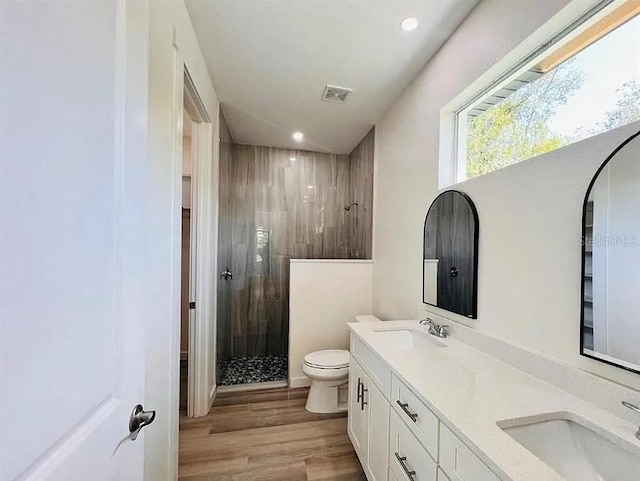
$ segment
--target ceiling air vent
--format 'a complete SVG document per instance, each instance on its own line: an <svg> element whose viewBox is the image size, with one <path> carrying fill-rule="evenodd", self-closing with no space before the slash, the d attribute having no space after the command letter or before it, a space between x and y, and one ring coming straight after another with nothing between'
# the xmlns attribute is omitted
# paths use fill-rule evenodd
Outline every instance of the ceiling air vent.
<svg viewBox="0 0 640 481"><path fill-rule="evenodd" d="M326 85L323 92L322 96L322 100L343 103L345 103L350 95L354 90L346 88L330 85Z"/></svg>

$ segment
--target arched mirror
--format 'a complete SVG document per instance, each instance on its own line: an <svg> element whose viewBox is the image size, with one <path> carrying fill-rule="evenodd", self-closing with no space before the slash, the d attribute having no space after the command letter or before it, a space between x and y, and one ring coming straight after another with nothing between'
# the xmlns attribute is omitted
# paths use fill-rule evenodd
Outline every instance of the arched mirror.
<svg viewBox="0 0 640 481"><path fill-rule="evenodd" d="M620 145L604 162L595 175L587 191L583 206L582 247L582 286L581 337L580 342L582 355L640 373L640 131Z"/></svg>
<svg viewBox="0 0 640 481"><path fill-rule="evenodd" d="M423 262L423 302L473 319L477 318L477 279L479 224L476 208L469 197L461 192L450 190L442 193L432 202L426 217L424 227Z"/></svg>

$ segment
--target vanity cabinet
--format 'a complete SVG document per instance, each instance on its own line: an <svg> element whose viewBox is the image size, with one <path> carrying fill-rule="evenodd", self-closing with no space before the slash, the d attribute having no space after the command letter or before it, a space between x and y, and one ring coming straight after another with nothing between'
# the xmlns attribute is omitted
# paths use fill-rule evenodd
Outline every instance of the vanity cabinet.
<svg viewBox="0 0 640 481"><path fill-rule="evenodd" d="M440 465L443 470L451 481L500 481L498 477L449 429L443 424L441 424L440 437Z"/></svg>
<svg viewBox="0 0 640 481"><path fill-rule="evenodd" d="M436 481L437 473L437 463L418 441L412 432L396 412L392 412L390 422L390 451L389 455L390 470L398 481Z"/></svg>
<svg viewBox="0 0 640 481"><path fill-rule="evenodd" d="M388 477L389 415L389 402L369 375L358 362L352 357L350 364L349 387L350 385L349 404L348 433L369 481L387 481Z"/></svg>
<svg viewBox="0 0 640 481"><path fill-rule="evenodd" d="M428 408L405 382L393 372L380 357L352 334L351 341L351 355L349 381L350 391L349 396L348 433L369 481L501 481L429 408Z"/></svg>

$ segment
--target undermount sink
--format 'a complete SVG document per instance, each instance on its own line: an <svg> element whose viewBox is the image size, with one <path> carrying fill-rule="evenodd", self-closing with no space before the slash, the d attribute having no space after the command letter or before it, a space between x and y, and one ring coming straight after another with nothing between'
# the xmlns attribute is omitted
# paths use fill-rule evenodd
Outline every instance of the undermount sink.
<svg viewBox="0 0 640 481"><path fill-rule="evenodd" d="M389 343L395 349L404 351L417 349L439 347L446 347L446 345L427 333L420 332L410 328L380 328L374 330L374 336Z"/></svg>
<svg viewBox="0 0 640 481"><path fill-rule="evenodd" d="M635 453L588 428L569 419L564 418L508 427L499 426L510 436L569 481L640 481L640 449ZM516 420L508 424L518 424ZM620 444L625 444L621 439Z"/></svg>

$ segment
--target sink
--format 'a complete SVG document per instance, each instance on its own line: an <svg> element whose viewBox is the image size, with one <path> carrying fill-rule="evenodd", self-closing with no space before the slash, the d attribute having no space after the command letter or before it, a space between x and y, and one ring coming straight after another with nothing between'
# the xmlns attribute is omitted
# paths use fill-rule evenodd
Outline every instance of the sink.
<svg viewBox="0 0 640 481"><path fill-rule="evenodd" d="M375 338L382 340L392 346L394 349L404 351L427 348L440 347L446 347L446 345L427 333L420 332L414 329L408 328L381 328L373 330Z"/></svg>
<svg viewBox="0 0 640 481"><path fill-rule="evenodd" d="M619 444L570 419L556 419L529 424L504 427L497 423L506 433L569 481L640 481L640 446L636 449L624 446L625 442L619 439ZM507 423L512 424L517 423L516 419Z"/></svg>

